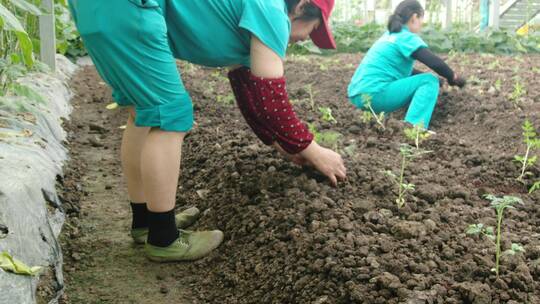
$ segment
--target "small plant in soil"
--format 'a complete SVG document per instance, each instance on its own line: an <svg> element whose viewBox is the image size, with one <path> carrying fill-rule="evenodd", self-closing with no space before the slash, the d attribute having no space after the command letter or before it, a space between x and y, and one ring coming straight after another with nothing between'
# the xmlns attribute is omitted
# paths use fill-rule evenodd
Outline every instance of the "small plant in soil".
<svg viewBox="0 0 540 304"><path fill-rule="evenodd" d="M226 83L228 82L228 78L223 75L221 70L218 69L212 73L211 76L212 77L217 81L225 84Z"/></svg>
<svg viewBox="0 0 540 304"><path fill-rule="evenodd" d="M426 140L431 136L431 133L423 127L423 124L419 124L414 126L410 128L406 128L404 131L406 138L414 142L416 149L419 150L420 148L420 144Z"/></svg>
<svg viewBox="0 0 540 304"><path fill-rule="evenodd" d="M499 77L495 82L494 86L496 90L500 92L501 91L502 83L501 79Z"/></svg>
<svg viewBox="0 0 540 304"><path fill-rule="evenodd" d="M313 133L315 141L322 144L323 145L332 148L333 150L337 150L338 149L339 141L341 140L342 134L332 131L327 131L319 132L316 127L315 124L310 124L308 125L310 133Z"/></svg>
<svg viewBox="0 0 540 304"><path fill-rule="evenodd" d="M540 181L536 181L530 188L529 190L529 194L531 194L536 191L540 189Z"/></svg>
<svg viewBox="0 0 540 304"><path fill-rule="evenodd" d="M514 156L515 161L521 164L521 172L517 179L520 181L523 181L523 177L528 174L527 169L535 165L537 160L537 156L531 156L532 152L540 147L540 140L537 135L535 128L529 120L525 120L522 127L523 131L523 141L526 146L526 151L523 156L519 155Z"/></svg>
<svg viewBox="0 0 540 304"><path fill-rule="evenodd" d="M226 95L218 95L217 97L217 101L218 103L222 103L226 105L230 105L234 104L235 100L233 95L234 94L230 93Z"/></svg>
<svg viewBox="0 0 540 304"><path fill-rule="evenodd" d="M207 82L207 85L203 93L203 95L209 98L215 94L215 90L213 86L213 82Z"/></svg>
<svg viewBox="0 0 540 304"><path fill-rule="evenodd" d="M493 61L488 65L488 69L490 70L494 70L502 67L501 66L501 65L499 60L497 59Z"/></svg>
<svg viewBox="0 0 540 304"><path fill-rule="evenodd" d="M319 113L320 111L322 116L321 119L327 122L337 123L337 120L333 117L331 108L327 107L319 107Z"/></svg>
<svg viewBox="0 0 540 304"><path fill-rule="evenodd" d="M514 89L510 96L509 95L510 100L515 107L518 107L520 103L521 99L521 97L525 95L526 93L526 91L524 85L519 81L521 80L517 79L514 85Z"/></svg>
<svg viewBox="0 0 540 304"><path fill-rule="evenodd" d="M398 187L398 196L396 199L396 203L399 208L403 207L406 203L405 197L407 193L415 190L415 184L406 182L405 179L405 172L408 166L414 159L419 157L424 154L430 153L432 151L427 151L415 148L408 144L401 144L400 148L401 162L401 168L399 174L395 174L395 173L389 170L384 171L383 173L392 179Z"/></svg>
<svg viewBox="0 0 540 304"><path fill-rule="evenodd" d="M379 126L384 130L385 130L384 120L385 116L384 112L378 113L380 114L375 113L375 112L372 106L372 97L366 94L362 94L362 100L364 107L368 110L364 110L362 114L362 120L364 123L368 123L372 120L374 119Z"/></svg>
<svg viewBox="0 0 540 304"><path fill-rule="evenodd" d="M314 99L316 92L313 91L313 84L309 84L304 87L306 92L308 93L310 105L312 110L315 111L315 99Z"/></svg>
<svg viewBox="0 0 540 304"><path fill-rule="evenodd" d="M524 248L520 244L512 243L511 248L503 252L501 246L501 228L504 215L504 210L508 208L514 208L514 205L519 204L523 204L523 201L519 197L507 196L499 197L492 195L486 195L485 198L491 202L491 206L496 210L497 222L496 230L492 227L481 224L473 224L468 227L465 234L472 235L476 235L485 236L495 247L496 256L495 259L495 267L491 270L496 273L497 277L499 276L500 257L503 255L514 255L520 252L525 252Z"/></svg>

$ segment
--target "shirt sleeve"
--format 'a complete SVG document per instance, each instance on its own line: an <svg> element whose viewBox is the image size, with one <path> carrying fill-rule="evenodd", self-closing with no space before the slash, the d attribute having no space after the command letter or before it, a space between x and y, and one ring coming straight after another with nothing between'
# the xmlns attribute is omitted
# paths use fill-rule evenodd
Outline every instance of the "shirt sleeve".
<svg viewBox="0 0 540 304"><path fill-rule="evenodd" d="M407 58L411 58L411 55L416 51L421 48L427 48L428 46L421 37L413 33L408 32L403 34L399 39L397 45L398 43L398 48L400 52L403 56Z"/></svg>
<svg viewBox="0 0 540 304"><path fill-rule="evenodd" d="M451 85L454 79L454 73L452 69L439 57L431 52L428 48L422 48L413 52L411 56L415 59L421 62L430 68L438 74L446 78Z"/></svg>
<svg viewBox="0 0 540 304"><path fill-rule="evenodd" d="M284 1L256 0L245 0L243 11L240 20L239 27L244 29L250 32L257 37L260 41L271 49L282 58L285 58L291 27L285 6Z"/></svg>

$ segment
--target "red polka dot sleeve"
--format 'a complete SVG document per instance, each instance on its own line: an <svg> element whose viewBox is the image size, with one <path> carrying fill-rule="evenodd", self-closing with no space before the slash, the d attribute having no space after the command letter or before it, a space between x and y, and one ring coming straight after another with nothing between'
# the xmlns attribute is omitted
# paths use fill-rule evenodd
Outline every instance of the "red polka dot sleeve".
<svg viewBox="0 0 540 304"><path fill-rule="evenodd" d="M228 76L239 107L243 116L248 124L263 143L270 145L276 141L288 153L295 154L300 152L309 146L313 139L313 135L309 131L306 125L298 119L289 101L286 89L286 81L284 77L275 79L268 79L254 76L249 69L244 67L230 72Z"/></svg>

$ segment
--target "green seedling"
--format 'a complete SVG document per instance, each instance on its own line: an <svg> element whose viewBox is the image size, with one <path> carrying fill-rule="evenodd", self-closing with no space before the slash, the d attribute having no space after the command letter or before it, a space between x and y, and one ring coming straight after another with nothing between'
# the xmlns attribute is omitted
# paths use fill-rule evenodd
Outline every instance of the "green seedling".
<svg viewBox="0 0 540 304"><path fill-rule="evenodd" d="M313 91L313 84L309 84L305 86L305 89L309 96L309 100L312 111L315 111L315 101L314 99L316 92Z"/></svg>
<svg viewBox="0 0 540 304"><path fill-rule="evenodd" d="M488 65L487 69L488 68L489 70L493 70L501 67L500 61L497 59L493 61Z"/></svg>
<svg viewBox="0 0 540 304"><path fill-rule="evenodd" d="M501 91L502 83L501 79L499 78L498 78L495 83L494 86L496 90L500 92Z"/></svg>
<svg viewBox="0 0 540 304"><path fill-rule="evenodd" d="M518 107L521 100L521 97L526 94L526 91L524 85L517 79L514 85L514 89L510 96L509 95L510 100L515 107Z"/></svg>
<svg viewBox="0 0 540 304"><path fill-rule="evenodd" d="M407 183L405 180L405 172L408 166L414 159L419 157L424 154L430 153L431 151L416 149L408 144L401 144L400 149L401 159L402 157L401 165L401 169L399 175L389 170L382 172L386 175L391 178L398 187L398 196L396 199L396 203L399 208L403 207L406 203L405 196L407 192L411 192L415 190L415 184L411 183Z"/></svg>
<svg viewBox="0 0 540 304"><path fill-rule="evenodd" d="M496 256L495 259L495 267L491 270L496 273L497 277L499 276L500 259L501 255L514 255L520 252L525 252L524 248L519 244L513 243L510 248L502 253L501 244L501 228L504 215L504 210L508 208L515 208L514 205L519 204L523 204L523 202L520 198L509 196L497 197L493 195L486 195L485 198L491 202L491 207L496 210L497 221L496 236L493 227L487 227L482 224L473 224L468 227L465 234L472 235L478 235L485 236L495 247Z"/></svg>
<svg viewBox="0 0 540 304"><path fill-rule="evenodd" d="M534 183L529 190L529 194L531 194L539 189L540 189L540 181L538 181Z"/></svg>
<svg viewBox="0 0 540 304"><path fill-rule="evenodd" d="M521 174L516 178L520 181L523 181L523 177L528 174L527 169L535 165L537 160L537 156L531 156L532 152L540 147L540 140L537 136L536 130L532 124L529 120L525 120L525 121L522 127L523 131L523 141L526 145L526 151L524 156L518 155L514 156L515 161L521 164Z"/></svg>
<svg viewBox="0 0 540 304"><path fill-rule="evenodd" d="M319 111L321 112L322 116L322 120L329 122L337 123L337 120L333 117L331 108L327 107L319 107Z"/></svg>
<svg viewBox="0 0 540 304"><path fill-rule="evenodd" d="M338 149L339 141L341 140L342 134L332 131L327 131L319 132L314 124L308 124L309 130L314 136L314 140L319 143L320 143L325 146L332 148L333 150L337 150Z"/></svg>
<svg viewBox="0 0 540 304"><path fill-rule="evenodd" d="M406 128L404 131L406 138L414 142L417 150L421 149L420 148L420 144L424 141L428 139L431 135L423 126L423 124L418 124L420 125L416 125L411 128Z"/></svg>
<svg viewBox="0 0 540 304"><path fill-rule="evenodd" d="M375 112L372 106L372 97L367 94L362 94L362 100L363 106L368 110L364 110L361 118L364 123L368 123L373 119L375 119L376 123L384 130L386 129L384 123L385 114L384 112L378 113L380 114L375 113Z"/></svg>
<svg viewBox="0 0 540 304"><path fill-rule="evenodd" d="M218 95L217 97L217 101L218 103L222 103L226 105L230 105L234 104L235 100L235 99L232 93L230 93L226 95Z"/></svg>

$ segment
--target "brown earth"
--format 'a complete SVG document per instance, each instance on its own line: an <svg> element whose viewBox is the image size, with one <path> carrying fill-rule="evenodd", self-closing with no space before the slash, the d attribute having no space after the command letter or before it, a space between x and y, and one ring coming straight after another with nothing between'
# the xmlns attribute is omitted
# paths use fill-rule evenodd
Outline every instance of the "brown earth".
<svg viewBox="0 0 540 304"><path fill-rule="evenodd" d="M512 161L514 155L524 153L520 127L526 117L540 127L540 58L535 56L508 57L457 55L448 60L460 74L471 79L464 90L449 88L443 90L431 127L437 134L426 141L423 147L434 152L413 161L406 173L406 181L416 184L416 190L407 197L407 205L399 210L395 204L397 188L381 170L399 171L400 165L399 145L404 142L402 113L395 113L386 120L386 130L381 130L373 123L362 123L361 113L349 104L346 97L347 84L360 59L360 55L339 55L332 57L292 57L287 64L289 91L300 117L315 125L319 132L333 131L340 134L339 141L327 143L341 151L348 167L348 180L333 189L324 177L310 169L300 168L280 158L277 153L259 143L233 104L224 71L183 65L183 78L195 104L197 125L186 139L177 205L181 208L196 206L205 212L195 229L218 228L225 232L224 244L209 257L193 263L155 264L145 259L140 248L131 244L128 234L129 210L119 164L119 145L126 112L104 109L111 102L110 93L91 67L83 69L73 80L75 112L69 125L71 160L59 185L69 218L62 236L66 265L66 303L442 303L540 303L540 192L527 195L527 189L540 175L538 168L533 168L523 184L516 180L520 167ZM520 196L525 204L506 211L503 226L503 249L508 249L511 243L521 243L527 252L503 257L499 279L490 270L494 265L494 248L487 239L465 235L466 226L474 223L495 224L495 212L482 196L487 194ZM522 83L527 91L515 105L509 99L516 82ZM318 107L330 107L337 123L323 122Z"/></svg>

